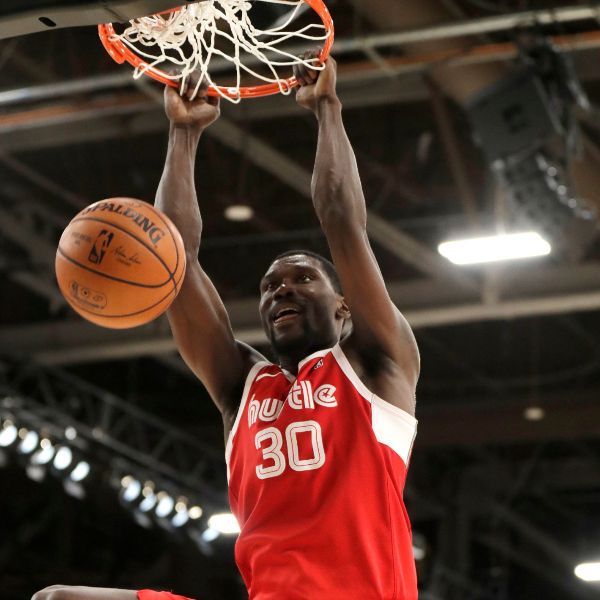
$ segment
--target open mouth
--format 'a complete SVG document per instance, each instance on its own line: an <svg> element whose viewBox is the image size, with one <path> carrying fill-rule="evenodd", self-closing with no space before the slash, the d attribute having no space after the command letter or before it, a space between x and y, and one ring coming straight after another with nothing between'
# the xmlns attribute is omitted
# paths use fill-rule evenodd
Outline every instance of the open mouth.
<svg viewBox="0 0 600 600"><path fill-rule="evenodd" d="M292 307L285 307L276 311L274 315L273 320L274 324L278 324L295 319L300 313L299 309Z"/></svg>

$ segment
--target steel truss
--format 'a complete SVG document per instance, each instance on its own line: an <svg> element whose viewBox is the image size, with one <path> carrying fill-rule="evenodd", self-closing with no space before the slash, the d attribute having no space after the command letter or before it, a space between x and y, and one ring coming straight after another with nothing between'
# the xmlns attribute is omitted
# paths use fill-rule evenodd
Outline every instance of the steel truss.
<svg viewBox="0 0 600 600"><path fill-rule="evenodd" d="M63 371L30 363L23 364L2 362L0 366L0 416L14 419L15 423L38 429L58 442L63 442L86 450L93 460L99 461L107 474L119 478L127 473L140 478L151 479L172 493L184 495L206 506L221 510L227 506L225 465L223 455L193 436L112 394ZM76 440L68 441L64 431L71 426L78 432Z"/></svg>

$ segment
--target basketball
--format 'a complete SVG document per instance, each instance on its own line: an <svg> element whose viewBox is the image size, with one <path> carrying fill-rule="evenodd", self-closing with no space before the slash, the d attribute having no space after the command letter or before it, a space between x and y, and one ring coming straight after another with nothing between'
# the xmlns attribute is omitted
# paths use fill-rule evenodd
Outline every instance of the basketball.
<svg viewBox="0 0 600 600"><path fill-rule="evenodd" d="M72 308L88 321L107 328L119 329L135 327L148 323L165 312L179 292L186 270L184 246L180 234L172 222L160 211L143 201L129 198L110 198L92 204L76 215L63 232L57 250L55 266L57 280L61 292Z"/></svg>

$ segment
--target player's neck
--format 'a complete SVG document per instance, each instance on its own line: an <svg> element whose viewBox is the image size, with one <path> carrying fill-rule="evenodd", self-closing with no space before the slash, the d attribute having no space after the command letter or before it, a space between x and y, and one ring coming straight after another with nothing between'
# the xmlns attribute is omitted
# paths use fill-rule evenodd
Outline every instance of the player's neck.
<svg viewBox="0 0 600 600"><path fill-rule="evenodd" d="M298 364L307 357L314 353L331 348L335 345L336 341L333 341L301 349L294 351L289 351L284 354L278 354L278 362L281 368L294 375L298 374Z"/></svg>

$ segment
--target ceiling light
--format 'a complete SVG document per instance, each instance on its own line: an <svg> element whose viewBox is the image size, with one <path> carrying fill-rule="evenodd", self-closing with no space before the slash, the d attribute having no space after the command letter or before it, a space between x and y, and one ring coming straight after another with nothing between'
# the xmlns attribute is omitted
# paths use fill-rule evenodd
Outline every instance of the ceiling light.
<svg viewBox="0 0 600 600"><path fill-rule="evenodd" d="M124 500L128 502L132 502L136 500L140 495L142 491L142 486L141 482L131 476L126 476L121 479L122 491L122 496Z"/></svg>
<svg viewBox="0 0 600 600"><path fill-rule="evenodd" d="M525 409L524 414L524 419L531 421L538 421L542 420L545 416L545 411L543 408L536 406L532 406Z"/></svg>
<svg viewBox="0 0 600 600"><path fill-rule="evenodd" d="M220 513L214 515L209 518L208 523L209 528L213 529L223 534L237 534L241 531L237 520L232 513Z"/></svg>
<svg viewBox="0 0 600 600"><path fill-rule="evenodd" d="M181 527L187 523L189 519L189 513L187 509L187 503L181 500L176 503L175 508L176 513L171 520L171 524L175 527Z"/></svg>
<svg viewBox="0 0 600 600"><path fill-rule="evenodd" d="M86 493L84 487L78 482L73 481L69 479L65 479L63 483L63 488L67 494L80 500L85 499Z"/></svg>
<svg viewBox="0 0 600 600"><path fill-rule="evenodd" d="M455 264L461 265L476 264L495 262L547 255L551 252L551 245L536 232L524 232L526 233L504 234L492 236L443 242L438 247L439 253Z"/></svg>
<svg viewBox="0 0 600 600"><path fill-rule="evenodd" d="M66 469L71 465L73 458L73 454L70 448L65 446L60 446L57 450L53 461L53 465L57 470L62 471Z"/></svg>
<svg viewBox="0 0 600 600"><path fill-rule="evenodd" d="M588 563L582 563L576 566L574 570L575 575L581 579L585 581L591 582L595 582L600 581L600 562L590 562Z"/></svg>
<svg viewBox="0 0 600 600"><path fill-rule="evenodd" d="M65 429L65 435L66 439L70 441L74 440L77 436L77 432L75 428L71 426L70 426Z"/></svg>
<svg viewBox="0 0 600 600"><path fill-rule="evenodd" d="M412 547L414 559L417 561L423 560L427 553L427 543L425 537L421 534L415 531L413 534Z"/></svg>
<svg viewBox="0 0 600 600"><path fill-rule="evenodd" d="M172 512L175 505L175 501L170 495L162 491L157 494L157 498L158 502L155 511L156 516L160 518L164 518L168 516Z"/></svg>
<svg viewBox="0 0 600 600"><path fill-rule="evenodd" d="M147 529L152 528L153 522L147 515L142 513L137 509L133 514L135 520L137 524Z"/></svg>
<svg viewBox="0 0 600 600"><path fill-rule="evenodd" d="M206 542L211 542L215 540L219 537L220 533L219 531L211 527L208 527L202 534L202 539Z"/></svg>
<svg viewBox="0 0 600 600"><path fill-rule="evenodd" d="M16 426L10 420L6 420L0 433L0 447L7 447L14 443L18 436L18 431Z"/></svg>
<svg viewBox="0 0 600 600"><path fill-rule="evenodd" d="M19 453L25 454L29 454L34 451L38 444L39 436L37 432L33 431L29 431L25 428L19 429L19 436L22 440L19 444L17 449Z"/></svg>
<svg viewBox="0 0 600 600"><path fill-rule="evenodd" d="M188 512L191 519L195 520L199 519L202 515L203 511L201 507L197 505L191 506Z"/></svg>
<svg viewBox="0 0 600 600"><path fill-rule="evenodd" d="M227 207L224 212L226 219L237 222L241 222L250 220L254 216L254 212L251 206L241 204L235 204Z"/></svg>
<svg viewBox="0 0 600 600"><path fill-rule="evenodd" d="M31 458L31 463L35 465L45 465L49 463L53 458L55 453L55 448L53 444L47 438L43 438L40 443L41 448L34 453Z"/></svg>
<svg viewBox="0 0 600 600"><path fill-rule="evenodd" d="M39 482L43 481L46 475L46 470L44 467L37 465L33 465L29 464L26 468L26 474L30 479L34 481Z"/></svg>
<svg viewBox="0 0 600 600"><path fill-rule="evenodd" d="M72 481L76 482L80 482L85 479L88 475L90 471L90 465L85 461L80 461L76 466L71 473L69 477Z"/></svg>
<svg viewBox="0 0 600 600"><path fill-rule="evenodd" d="M139 506L139 510L144 513L150 511L156 505L157 501L157 497L153 493L149 493L151 494L145 496Z"/></svg>

